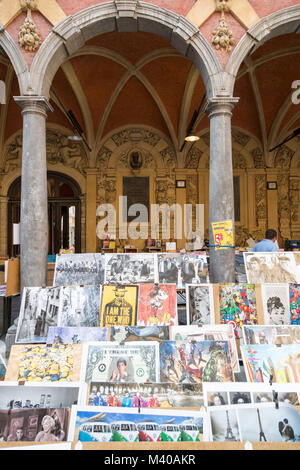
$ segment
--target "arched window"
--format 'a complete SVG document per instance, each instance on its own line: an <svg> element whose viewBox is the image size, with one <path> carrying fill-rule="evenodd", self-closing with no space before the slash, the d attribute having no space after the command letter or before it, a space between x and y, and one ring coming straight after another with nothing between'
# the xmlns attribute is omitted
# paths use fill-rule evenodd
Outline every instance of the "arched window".
<svg viewBox="0 0 300 470"><path fill-rule="evenodd" d="M47 178L48 200L48 238L49 236L48 251L49 254L57 254L60 249L68 249L74 246L76 252L81 252L81 227L80 218L81 220L80 188L76 182L71 178L65 175L54 172L47 172ZM19 246L13 244L13 224L20 224L21 185L21 176L11 184L8 193L9 200L8 205L8 252L9 256L15 256L19 254Z"/></svg>

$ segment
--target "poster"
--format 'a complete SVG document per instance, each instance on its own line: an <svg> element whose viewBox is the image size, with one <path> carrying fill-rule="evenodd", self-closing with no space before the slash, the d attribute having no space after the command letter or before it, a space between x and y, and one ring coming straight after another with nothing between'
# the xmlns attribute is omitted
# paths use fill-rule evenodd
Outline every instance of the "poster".
<svg viewBox="0 0 300 470"><path fill-rule="evenodd" d="M204 429L206 426L204 412L190 410L159 410L159 414L152 409L143 409L143 412L137 413L135 409L131 408L126 409L122 408L116 408L81 406L74 406L71 411L71 415L68 439L70 441L78 440L84 442L84 441L107 442L111 441L136 442L155 442L202 441Z"/></svg>
<svg viewBox="0 0 300 470"><path fill-rule="evenodd" d="M179 341L166 341L159 344L160 366L160 382L183 383L199 383L207 381L215 382L224 381L234 381L234 377L228 341L212 341L207 340L203 341L193 341L189 342Z"/></svg>
<svg viewBox="0 0 300 470"><path fill-rule="evenodd" d="M62 254L56 257L55 270L53 284L55 286L86 285L101 285L104 281L104 270L105 256L100 253L91 254L91 253Z"/></svg>
<svg viewBox="0 0 300 470"><path fill-rule="evenodd" d="M274 325L243 325L243 334L244 344L263 344L281 346L281 345L290 344L300 343L300 325L280 325L282 326Z"/></svg>
<svg viewBox="0 0 300 470"><path fill-rule="evenodd" d="M178 323L177 314L177 305L176 284L140 284L139 287L138 312L137 321L137 326L148 326L155 325L159 326L168 325L175 325Z"/></svg>
<svg viewBox="0 0 300 470"><path fill-rule="evenodd" d="M81 344L93 341L108 341L110 334L109 328L103 327L104 328L96 327L50 327L47 338L47 344Z"/></svg>
<svg viewBox="0 0 300 470"><path fill-rule="evenodd" d="M102 292L100 316L100 327L115 326L135 326L137 319L138 298L139 286L137 285L104 285L102 288Z"/></svg>
<svg viewBox="0 0 300 470"><path fill-rule="evenodd" d="M110 327L110 336L109 340L119 342L119 343L135 341L162 341L170 339L170 326L164 326L152 325L154 326L139 327L135 326L125 327Z"/></svg>
<svg viewBox="0 0 300 470"><path fill-rule="evenodd" d="M111 254L106 253L105 256L105 284L121 284L144 283L156 283L156 259L154 254L134 253L123 254L125 253Z"/></svg>
<svg viewBox="0 0 300 470"><path fill-rule="evenodd" d="M212 228L215 247L216 250L232 248L234 248L233 225L231 220L226 220L228 221L223 221L212 223Z"/></svg>
<svg viewBox="0 0 300 470"><path fill-rule="evenodd" d="M97 381L102 382L116 383L129 382L159 382L158 345L156 342L131 342L123 344L119 344L108 342L87 343L85 346L83 363L85 368L85 382Z"/></svg>
<svg viewBox="0 0 300 470"><path fill-rule="evenodd" d="M300 325L300 285L298 284L289 284L289 292L290 314L290 323L293 325Z"/></svg>
<svg viewBox="0 0 300 470"><path fill-rule="evenodd" d="M244 252L243 254L244 258L247 278L247 282L255 284L282 283L298 283L299 279L300 279L293 252L276 252L272 253L254 252Z"/></svg>
<svg viewBox="0 0 300 470"><path fill-rule="evenodd" d="M212 285L204 284L194 285L186 284L187 314L187 325L193 325L202 326L206 324L215 324L214 313L214 309L213 294Z"/></svg>
<svg viewBox="0 0 300 470"><path fill-rule="evenodd" d="M256 303L255 286L251 284L219 284L219 306L221 323L226 323L233 326L236 338L238 339L242 338L242 326L245 324L258 324L258 317Z"/></svg>
<svg viewBox="0 0 300 470"><path fill-rule="evenodd" d="M100 301L101 299L101 285L87 285L85 286L68 286L62 287L62 304L59 316L59 326L72 327L95 327L99 326Z"/></svg>
<svg viewBox="0 0 300 470"><path fill-rule="evenodd" d="M165 284L166 283L175 283L178 290L179 289L185 289L186 284L199 284L208 282L209 274L206 253L161 253L157 254L158 277L159 283Z"/></svg>
<svg viewBox="0 0 300 470"><path fill-rule="evenodd" d="M299 364L300 344L290 344L279 347L272 345L258 344L260 345L245 345L241 346L241 351L247 380L251 382L269 382L272 378L272 382L285 383L293 383L300 382L300 371Z"/></svg>
<svg viewBox="0 0 300 470"><path fill-rule="evenodd" d="M283 325L290 324L290 317L289 288L288 284L274 284L263 284L261 287L262 299L263 303L264 321L265 325Z"/></svg>

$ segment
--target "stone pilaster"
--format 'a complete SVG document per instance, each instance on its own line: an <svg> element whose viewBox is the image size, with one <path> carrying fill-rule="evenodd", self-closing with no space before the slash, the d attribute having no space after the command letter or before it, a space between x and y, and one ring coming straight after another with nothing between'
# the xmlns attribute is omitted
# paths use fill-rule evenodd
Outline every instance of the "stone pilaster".
<svg viewBox="0 0 300 470"><path fill-rule="evenodd" d="M21 288L46 285L47 275L48 233L48 211L47 188L46 143L46 124L47 112L52 110L46 98L39 96L21 96L14 99L22 107L23 123L23 138L21 188L21 217L20 240L20 250L21 258L20 262L21 276Z"/></svg>
<svg viewBox="0 0 300 470"><path fill-rule="evenodd" d="M210 119L210 173L209 196L209 228L210 250L210 280L214 283L218 283L235 282L235 248L216 249L212 228L212 224L216 222L227 221L231 221L234 232L234 200L233 179L232 156L232 140L231 123L232 111L235 105L238 101L238 98L228 97L217 97L209 100L206 107L206 111Z"/></svg>

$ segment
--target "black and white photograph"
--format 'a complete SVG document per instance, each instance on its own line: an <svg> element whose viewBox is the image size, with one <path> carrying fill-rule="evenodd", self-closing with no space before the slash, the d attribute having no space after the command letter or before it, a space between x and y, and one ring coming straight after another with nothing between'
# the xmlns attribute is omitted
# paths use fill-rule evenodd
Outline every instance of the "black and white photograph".
<svg viewBox="0 0 300 470"><path fill-rule="evenodd" d="M155 283L157 278L156 259L155 254L139 253L128 253L108 254L105 254L105 283L108 284Z"/></svg>
<svg viewBox="0 0 300 470"><path fill-rule="evenodd" d="M134 326L130 326L110 327L110 341L115 341L120 343L134 341L162 341L170 339L170 327L166 326L152 325L154 326L138 327Z"/></svg>
<svg viewBox="0 0 300 470"><path fill-rule="evenodd" d="M53 286L90 285L102 285L104 281L104 272L105 256L100 253L78 253L74 254L62 254L56 258Z"/></svg>
<svg viewBox="0 0 300 470"><path fill-rule="evenodd" d="M242 439L243 441L258 442L300 442L300 415L296 407L286 403L282 403L276 408L273 403L261 403L257 405L245 405L237 408L238 418Z"/></svg>
<svg viewBox="0 0 300 470"><path fill-rule="evenodd" d="M176 283L177 289L184 289L187 284L200 284L209 282L208 265L206 255L198 253L164 253L162 254L157 254L158 276L159 283Z"/></svg>
<svg viewBox="0 0 300 470"><path fill-rule="evenodd" d="M31 408L23 409L0 410L0 440L5 442L14 441L24 441L47 442L55 441L56 442L67 440L68 427L69 409L63 408Z"/></svg>
<svg viewBox="0 0 300 470"><path fill-rule="evenodd" d="M16 343L41 343L45 342L48 334L49 327L58 325L59 313L62 303L62 288L58 287L47 287L43 288L37 287L25 287L23 290L16 335Z"/></svg>
<svg viewBox="0 0 300 470"><path fill-rule="evenodd" d="M187 311L187 324L201 326L215 323L214 313L214 309L213 294L212 285L203 284L195 285L187 284L186 287Z"/></svg>
<svg viewBox="0 0 300 470"><path fill-rule="evenodd" d="M62 288L62 306L60 312L58 326L75 327L98 327L100 323L99 314L100 316L100 307L102 286L98 285L88 285L84 286L67 286Z"/></svg>
<svg viewBox="0 0 300 470"><path fill-rule="evenodd" d="M265 325L277 325L277 326L290 324L290 313L289 292L289 288L288 284L264 284L261 286L262 300L263 304L264 322Z"/></svg>
<svg viewBox="0 0 300 470"><path fill-rule="evenodd" d="M228 397L228 393L225 391L217 391L215 392L208 392L207 395L207 405L210 406L218 406L227 405L229 404Z"/></svg>
<svg viewBox="0 0 300 470"><path fill-rule="evenodd" d="M19 386L14 382L8 382L4 382L0 383L0 410L11 409L25 409L48 408L69 408L73 405L78 404L84 399L85 393L85 384L67 383L56 384L52 383L43 384L39 383L26 383L26 385Z"/></svg>
<svg viewBox="0 0 300 470"><path fill-rule="evenodd" d="M278 284L283 283L298 283L300 279L297 270L294 254L291 252L245 252L243 254L246 268L247 282L251 284L263 284L274 283Z"/></svg>
<svg viewBox="0 0 300 470"><path fill-rule="evenodd" d="M209 417L210 415L211 437L211 441L225 441L229 442L238 441L238 442L242 440L240 434L237 416L236 410L230 406L224 406L220 406L208 407Z"/></svg>
<svg viewBox="0 0 300 470"><path fill-rule="evenodd" d="M262 344L282 346L281 345L289 344L300 343L300 325L243 325L243 338L245 344L254 344L258 345Z"/></svg>

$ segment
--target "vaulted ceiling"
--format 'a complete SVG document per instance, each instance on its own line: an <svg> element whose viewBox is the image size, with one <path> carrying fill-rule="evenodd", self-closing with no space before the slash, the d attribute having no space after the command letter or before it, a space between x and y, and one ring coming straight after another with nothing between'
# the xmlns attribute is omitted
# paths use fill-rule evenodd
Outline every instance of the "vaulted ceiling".
<svg viewBox="0 0 300 470"><path fill-rule="evenodd" d="M193 63L188 58L182 56L164 39L149 33L120 33L114 32L101 35L89 41L58 70L52 84L56 94L67 109L71 109L79 122L91 147L100 145L111 132L126 126L135 125L152 127L165 135L173 144L176 150L180 149L193 113L199 106L205 91L202 79ZM238 73L234 95L240 97L240 101L234 110L232 123L236 127L257 139L266 152L300 125L300 108L291 102L292 82L300 78L300 34L288 34L268 41L245 59ZM13 135L22 128L22 119L20 109L14 101L13 97L19 94L17 78L7 57L2 53L0 57L0 80L5 80L10 98L7 104L0 107L0 147ZM72 131L72 127L62 110L61 104L52 93L51 100L55 112L48 114L47 124L61 126ZM208 131L209 125L208 116L201 114L197 123L197 132L201 134Z"/></svg>

